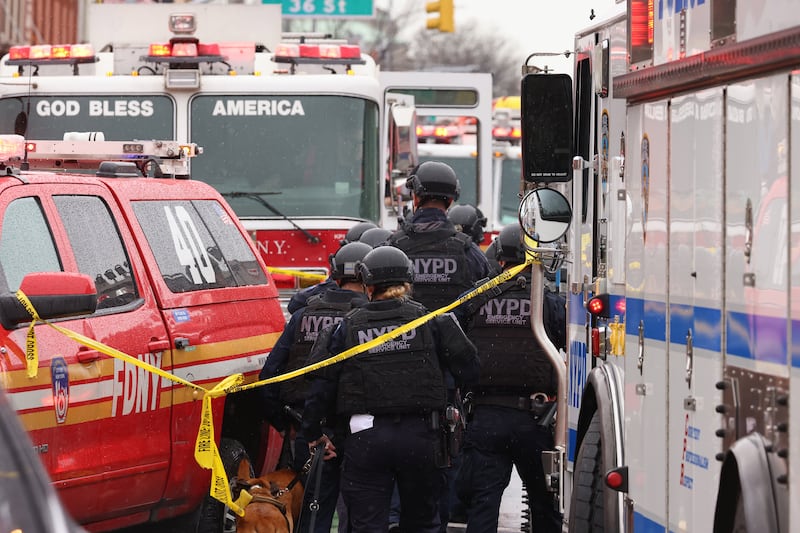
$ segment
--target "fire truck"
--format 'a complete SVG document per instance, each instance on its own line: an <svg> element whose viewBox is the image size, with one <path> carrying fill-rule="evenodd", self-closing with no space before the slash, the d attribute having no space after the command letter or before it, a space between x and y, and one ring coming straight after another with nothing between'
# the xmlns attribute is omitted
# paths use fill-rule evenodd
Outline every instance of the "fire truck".
<svg viewBox="0 0 800 533"><path fill-rule="evenodd" d="M329 255L337 249L348 228L366 219L388 227L396 223L397 209L386 180L413 165L413 110L408 110L409 100L392 94L392 103L385 102L375 61L356 46L322 35L280 34L280 5L191 5L180 11L168 4L88 4L87 11L88 45L14 47L0 62L0 131L35 138L61 140L66 131L99 131L108 140L165 138L204 146L204 158L192 163L192 177L213 185L228 200L273 272L283 300L303 284L312 284L327 276ZM306 277L278 271L279 267L312 274Z"/></svg>
<svg viewBox="0 0 800 533"><path fill-rule="evenodd" d="M572 222L564 247L568 269L568 338L565 427L567 474L561 482L567 485L563 502L571 531L750 531L791 532L800 529L800 416L800 304L800 40L800 14L790 2L661 2L627 0L626 12L576 34L573 77L559 74L526 74L522 81L523 167L525 181L561 191L571 200Z"/></svg>

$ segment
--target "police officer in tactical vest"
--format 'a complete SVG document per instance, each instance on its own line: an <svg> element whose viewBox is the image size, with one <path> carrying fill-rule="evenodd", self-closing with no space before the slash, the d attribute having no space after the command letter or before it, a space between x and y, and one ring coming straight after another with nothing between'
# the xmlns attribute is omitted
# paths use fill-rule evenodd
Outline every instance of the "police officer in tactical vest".
<svg viewBox="0 0 800 533"><path fill-rule="evenodd" d="M411 190L414 209L411 219L403 222L401 226L389 239L390 244L403 250L413 262L415 270L414 287L414 299L432 311L451 303L463 292L471 288L475 282L488 276L489 269L487 260L480 249L470 237L459 231L447 217L447 209L459 197L460 187L456 174L449 165L438 161L427 161L418 165L406 182L406 186Z"/></svg>
<svg viewBox="0 0 800 533"><path fill-rule="evenodd" d="M308 356L315 341L322 331L340 322L351 309L367 302L362 285L357 278L356 265L373 249L368 245L357 241L342 246L330 259L331 275L338 288L329 289L309 298L307 305L294 313L276 343L258 378L264 379L299 369L307 365ZM308 388L308 382L303 375L289 380L264 386L266 418L279 430L287 430L287 439L299 428L299 421L291 419L286 413L302 416L303 406ZM321 493L315 496L306 484L306 500L303 506L303 513L309 513L310 499L317 499L320 505L314 523L316 533L329 533L339 491L338 461L332 461L325 464L322 474L325 482L321 484ZM294 442L293 469L299 473L309 457L308 445L300 433ZM308 531L310 520L302 514L297 531Z"/></svg>
<svg viewBox="0 0 800 533"><path fill-rule="evenodd" d="M415 271L414 284L414 299L424 305L430 312L452 303L463 292L472 288L476 282L489 276L489 265L482 251L470 236L458 230L448 218L447 212L460 193L459 181L453 169L441 161L426 161L417 166L407 180L406 187L411 191L414 211L411 219L402 223L400 227L390 238L388 243L403 250L413 262ZM461 460L453 449L453 466L448 472L448 490L441 503L442 532L446 530L450 509L455 504L454 479ZM462 402L448 375L449 404L457 406ZM453 435L453 442L460 440L460 435ZM460 433L461 425L454 427Z"/></svg>
<svg viewBox="0 0 800 533"><path fill-rule="evenodd" d="M553 448L552 421L554 416L557 387L556 374L546 352L535 338L531 328L530 289L531 271L529 266L516 278L500 285L497 291L481 300L471 301L458 309L459 315L464 312L468 315L462 318L469 337L476 345L481 363L479 382L469 391L471 412L466 432L461 468L456 483L457 493L467 507L467 533L479 533L497 530L502 495L515 465L528 492L533 530L537 532L561 532L561 515L555 510L553 498L546 488L540 452ZM496 258L504 270L526 262L519 225L504 227L496 239Z"/></svg>
<svg viewBox="0 0 800 533"><path fill-rule="evenodd" d="M387 531L390 499L396 481L402 505L400 524L403 532L434 533L440 530L438 503L445 487L446 446L442 424L446 400L443 372L448 370L458 383L471 383L477 377L478 363L476 350L451 313L437 316L412 330L385 341L337 364L325 367L314 373L311 390L305 403L303 431L311 447L323 443L326 460L343 453L341 489L354 533ZM401 250L388 246L374 248L363 260L360 271L370 302L350 312L333 332L321 357L326 357L378 338L425 314L426 308L409 298L414 272L412 263ZM347 436L343 442L333 443L320 427L319 420L335 404L336 418L345 428ZM321 338L312 350L317 353Z"/></svg>

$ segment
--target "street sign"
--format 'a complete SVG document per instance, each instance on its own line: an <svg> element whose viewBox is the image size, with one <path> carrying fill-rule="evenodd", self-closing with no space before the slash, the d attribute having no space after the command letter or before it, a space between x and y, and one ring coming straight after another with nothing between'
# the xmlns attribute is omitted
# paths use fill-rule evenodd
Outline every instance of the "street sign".
<svg viewBox="0 0 800 533"><path fill-rule="evenodd" d="M289 18L297 17L318 18L373 18L375 14L373 0L262 0L262 3L277 4L282 4L282 16Z"/></svg>

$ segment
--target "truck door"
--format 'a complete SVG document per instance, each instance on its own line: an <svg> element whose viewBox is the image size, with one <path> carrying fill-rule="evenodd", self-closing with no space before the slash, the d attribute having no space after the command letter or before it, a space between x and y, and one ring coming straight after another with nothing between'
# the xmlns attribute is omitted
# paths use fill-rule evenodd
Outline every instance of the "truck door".
<svg viewBox="0 0 800 533"><path fill-rule="evenodd" d="M157 380L95 350L79 345L51 328L40 325L36 327L41 366L37 379L26 379L24 370L6 370L11 392L17 387L26 387L25 393L11 393L15 404L69 510L79 522L97 521L108 509L121 509L120 501L133 508L160 500L169 461L169 418L171 398ZM81 272L93 277L98 293L98 310L86 319L61 321L60 325L140 359L169 368L169 350L158 342L166 342L166 332L151 292L147 288L146 275L122 215L108 191L95 185L33 185L11 189L2 195L0 209L4 214L0 259L9 289L14 290L24 273L32 270ZM28 239L35 240L37 246L14 244L19 214L25 214ZM13 346L24 346L24 328L12 332ZM55 256L49 243L58 243ZM137 482L130 482L135 473Z"/></svg>
<svg viewBox="0 0 800 533"><path fill-rule="evenodd" d="M248 381L254 381L284 324L275 289L262 262L258 259L234 215L212 187L200 182L184 181L179 186L166 180L146 189L118 185L114 190L132 204L132 227L142 250L156 293L163 320L167 327L173 352L173 369L177 376L209 389L228 376L242 372ZM197 501L208 492L210 473L197 465L194 458L194 447L201 418L201 395L186 386L176 385L171 388L174 406L169 430L172 440L170 471L166 497ZM223 405L230 414L225 421L242 427L237 436L256 462L261 436L258 390L250 390L213 401L216 437L222 435Z"/></svg>
<svg viewBox="0 0 800 533"><path fill-rule="evenodd" d="M492 103L492 91L491 74L484 73L390 72L380 72L380 81L385 95L392 93L400 93L413 96L418 121L421 126L426 120L434 121L438 119L449 124L455 124L459 131L458 139L451 142L476 146L478 163L476 177L467 179L467 175L460 175L461 191L459 202L477 205L488 219L486 231L498 231L499 226L492 176L492 139L491 135Z"/></svg>
<svg viewBox="0 0 800 533"><path fill-rule="evenodd" d="M718 466L715 457L721 450L721 439L714 434L715 409L720 395L715 385L722 377L722 361L719 355L722 349L723 255L723 90L716 88L671 99L669 110L670 143L669 226L669 377L668 396L669 438L668 449L669 523L686 531L709 531L713 529L712 515L702 503L701 494L713 494L718 484Z"/></svg>

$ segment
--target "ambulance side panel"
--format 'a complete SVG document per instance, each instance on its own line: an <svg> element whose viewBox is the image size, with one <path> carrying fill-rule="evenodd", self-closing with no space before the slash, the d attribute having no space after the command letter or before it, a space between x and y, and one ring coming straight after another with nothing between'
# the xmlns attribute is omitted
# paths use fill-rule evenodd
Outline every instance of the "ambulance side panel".
<svg viewBox="0 0 800 533"><path fill-rule="evenodd" d="M639 262L643 278L642 290L629 292L626 301L626 346L625 373L625 456L632 475L629 481L629 495L636 503L635 528L647 528L659 523L664 524L666 517L666 470L653 466L667 464L667 353L668 325L666 315L668 291L668 176L667 172L668 150L668 102L661 101L630 107L628 113L628 147L626 165L626 179L631 201L631 233L626 247L630 263L640 250Z"/></svg>
<svg viewBox="0 0 800 533"><path fill-rule="evenodd" d="M714 408L720 403L721 393L715 386L722 378L722 328L721 313L723 282L723 114L724 92L717 88L671 99L670 105L670 153L669 312L670 332L669 347L668 446L669 526L672 531L712 531L713 517L702 495L716 492L719 481L719 463L715 458L721 451L721 441L710 428L716 427L718 416Z"/></svg>

